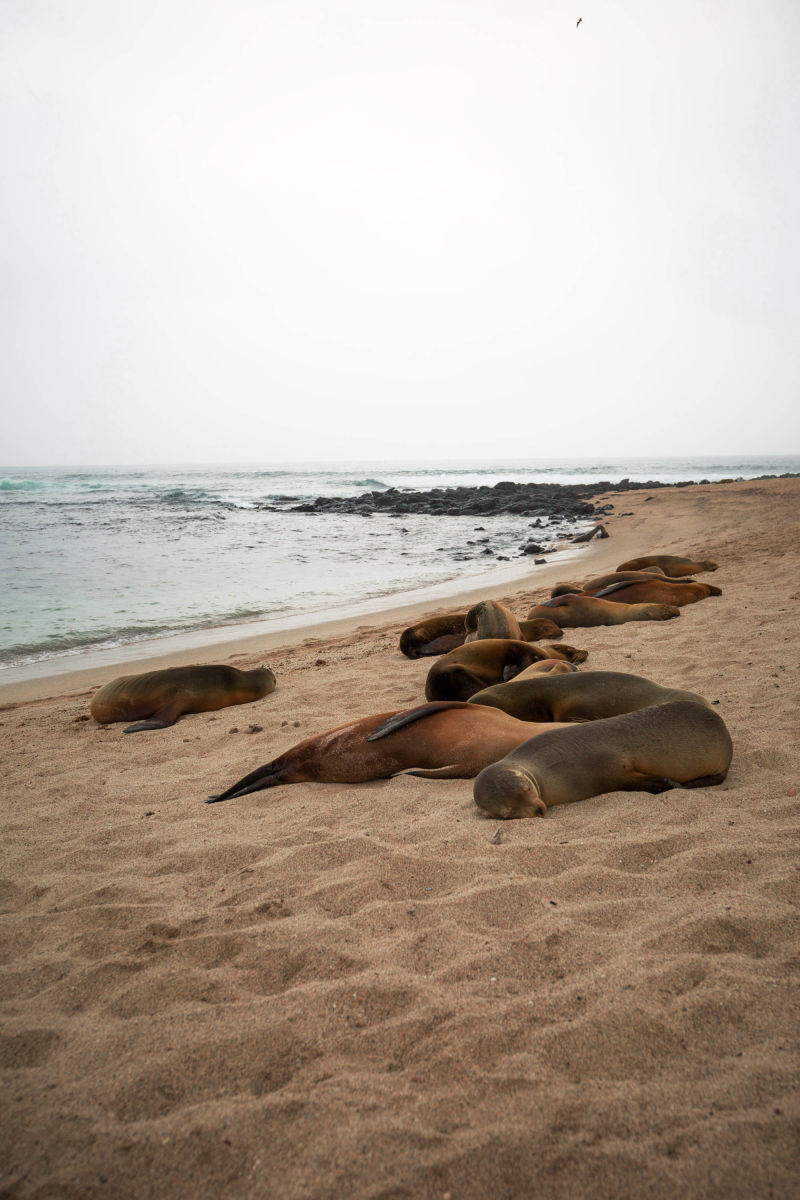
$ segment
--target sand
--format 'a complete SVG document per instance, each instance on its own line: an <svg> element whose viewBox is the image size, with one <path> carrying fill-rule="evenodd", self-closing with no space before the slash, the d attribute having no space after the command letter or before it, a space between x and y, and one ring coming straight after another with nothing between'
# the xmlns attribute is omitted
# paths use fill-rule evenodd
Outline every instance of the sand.
<svg viewBox="0 0 800 1200"><path fill-rule="evenodd" d="M419 1198L795 1197L800 1186L798 1123L798 664L800 660L800 479L717 484L612 495L611 539L587 546L571 574L579 578L605 571L636 552L685 552L717 560L721 596L686 607L678 620L568 632L567 640L590 651L587 668L626 670L715 699L735 741L733 767L721 787L657 795L618 792L554 810L545 819L497 823L476 811L470 782L401 778L363 785L300 784L207 807L204 798L302 738L357 716L419 703L430 661L404 659L396 645L405 621L380 619L293 644L219 647L197 661L268 662L278 677L277 691L256 704L184 718L169 730L129 736L88 719L88 698L101 678L64 676L31 690L3 688L2 1034L2 1198L332 1197ZM520 616L564 572L549 568L504 598Z"/></svg>

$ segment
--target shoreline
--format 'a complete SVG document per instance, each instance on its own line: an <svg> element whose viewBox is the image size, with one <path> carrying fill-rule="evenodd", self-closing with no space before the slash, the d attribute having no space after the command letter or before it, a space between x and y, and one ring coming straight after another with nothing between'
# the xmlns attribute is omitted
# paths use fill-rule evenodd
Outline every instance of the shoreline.
<svg viewBox="0 0 800 1200"><path fill-rule="evenodd" d="M531 561L516 560L479 573L470 573L438 583L378 597L374 597L332 610L332 615L310 612L287 617L263 618L237 624L225 624L79 652L0 669L0 707L67 694L88 686L99 686L118 675L269 652L312 639L317 640L340 636L365 625L370 627L402 621L408 623L428 613L468 607L482 599L515 590L543 587L591 549L607 541L594 539L590 543L576 544L566 542L547 554L547 563L534 568ZM607 522L616 514L606 514L603 520Z"/></svg>

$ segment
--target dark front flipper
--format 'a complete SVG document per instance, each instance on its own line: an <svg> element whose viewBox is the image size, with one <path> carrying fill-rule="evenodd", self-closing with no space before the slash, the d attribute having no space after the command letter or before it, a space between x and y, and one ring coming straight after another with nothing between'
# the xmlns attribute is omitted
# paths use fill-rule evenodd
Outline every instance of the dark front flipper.
<svg viewBox="0 0 800 1200"><path fill-rule="evenodd" d="M456 708L466 708L466 702L456 701L434 701L409 710L399 712L388 718L365 737L368 742L378 740L395 732L402 728L441 711Z"/></svg>
<svg viewBox="0 0 800 1200"><path fill-rule="evenodd" d="M619 785L620 790L648 791L655 794L685 786L679 782L666 777L635 772L631 772L629 779L623 784Z"/></svg>
<svg viewBox="0 0 800 1200"><path fill-rule="evenodd" d="M465 766L456 764L442 767L429 769L421 768L409 768L397 773L394 777L402 775L409 775L418 777L435 779L474 778L478 771L468 771Z"/></svg>
<svg viewBox="0 0 800 1200"><path fill-rule="evenodd" d="M151 717L128 726L124 729L125 733L167 728L173 725L186 710L184 697L178 697L173 700L154 713Z"/></svg>
<svg viewBox="0 0 800 1200"><path fill-rule="evenodd" d="M701 787L718 785L724 781L726 777L726 773L720 773L700 777L686 782L679 786L687 789Z"/></svg>

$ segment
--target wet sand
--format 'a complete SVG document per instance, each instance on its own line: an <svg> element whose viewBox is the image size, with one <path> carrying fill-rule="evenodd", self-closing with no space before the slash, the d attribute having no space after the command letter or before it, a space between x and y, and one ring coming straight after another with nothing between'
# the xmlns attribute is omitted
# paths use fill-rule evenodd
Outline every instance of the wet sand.
<svg viewBox="0 0 800 1200"><path fill-rule="evenodd" d="M618 792L551 811L544 820L496 823L474 808L471 782L402 778L361 785L299 784L207 807L204 798L303 738L346 720L420 702L430 660L407 661L396 648L400 632L422 605L272 639L239 640L188 660L271 666L277 691L255 704L184 718L169 730L131 735L88 718L88 699L103 679L171 661L144 662L0 689L3 762L1 1196L17 1198L330 1197L587 1197L794 1197L800 1175L798 1080L798 856L800 765L797 737L800 646L800 479L694 486L612 495L611 538L582 549L570 574L583 579L640 552L685 552L716 560L721 595L684 608L678 620L566 632L565 640L589 650L587 669L627 670L716 699L736 745L730 775L720 787L658 795ZM553 566L501 597L522 617L564 571Z"/></svg>

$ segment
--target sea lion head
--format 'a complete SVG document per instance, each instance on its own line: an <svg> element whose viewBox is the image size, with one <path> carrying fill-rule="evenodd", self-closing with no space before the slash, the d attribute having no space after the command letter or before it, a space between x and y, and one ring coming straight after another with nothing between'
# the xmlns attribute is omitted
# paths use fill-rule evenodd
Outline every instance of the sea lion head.
<svg viewBox="0 0 800 1200"><path fill-rule="evenodd" d="M269 669L263 666L247 672L259 693L260 698L272 692L276 686L276 679L274 673Z"/></svg>
<svg viewBox="0 0 800 1200"><path fill-rule="evenodd" d="M526 770L506 765L501 761L484 768L477 777L474 786L474 798L477 805L488 815L496 819L509 819L542 816L546 815L546 806L531 774Z"/></svg>

